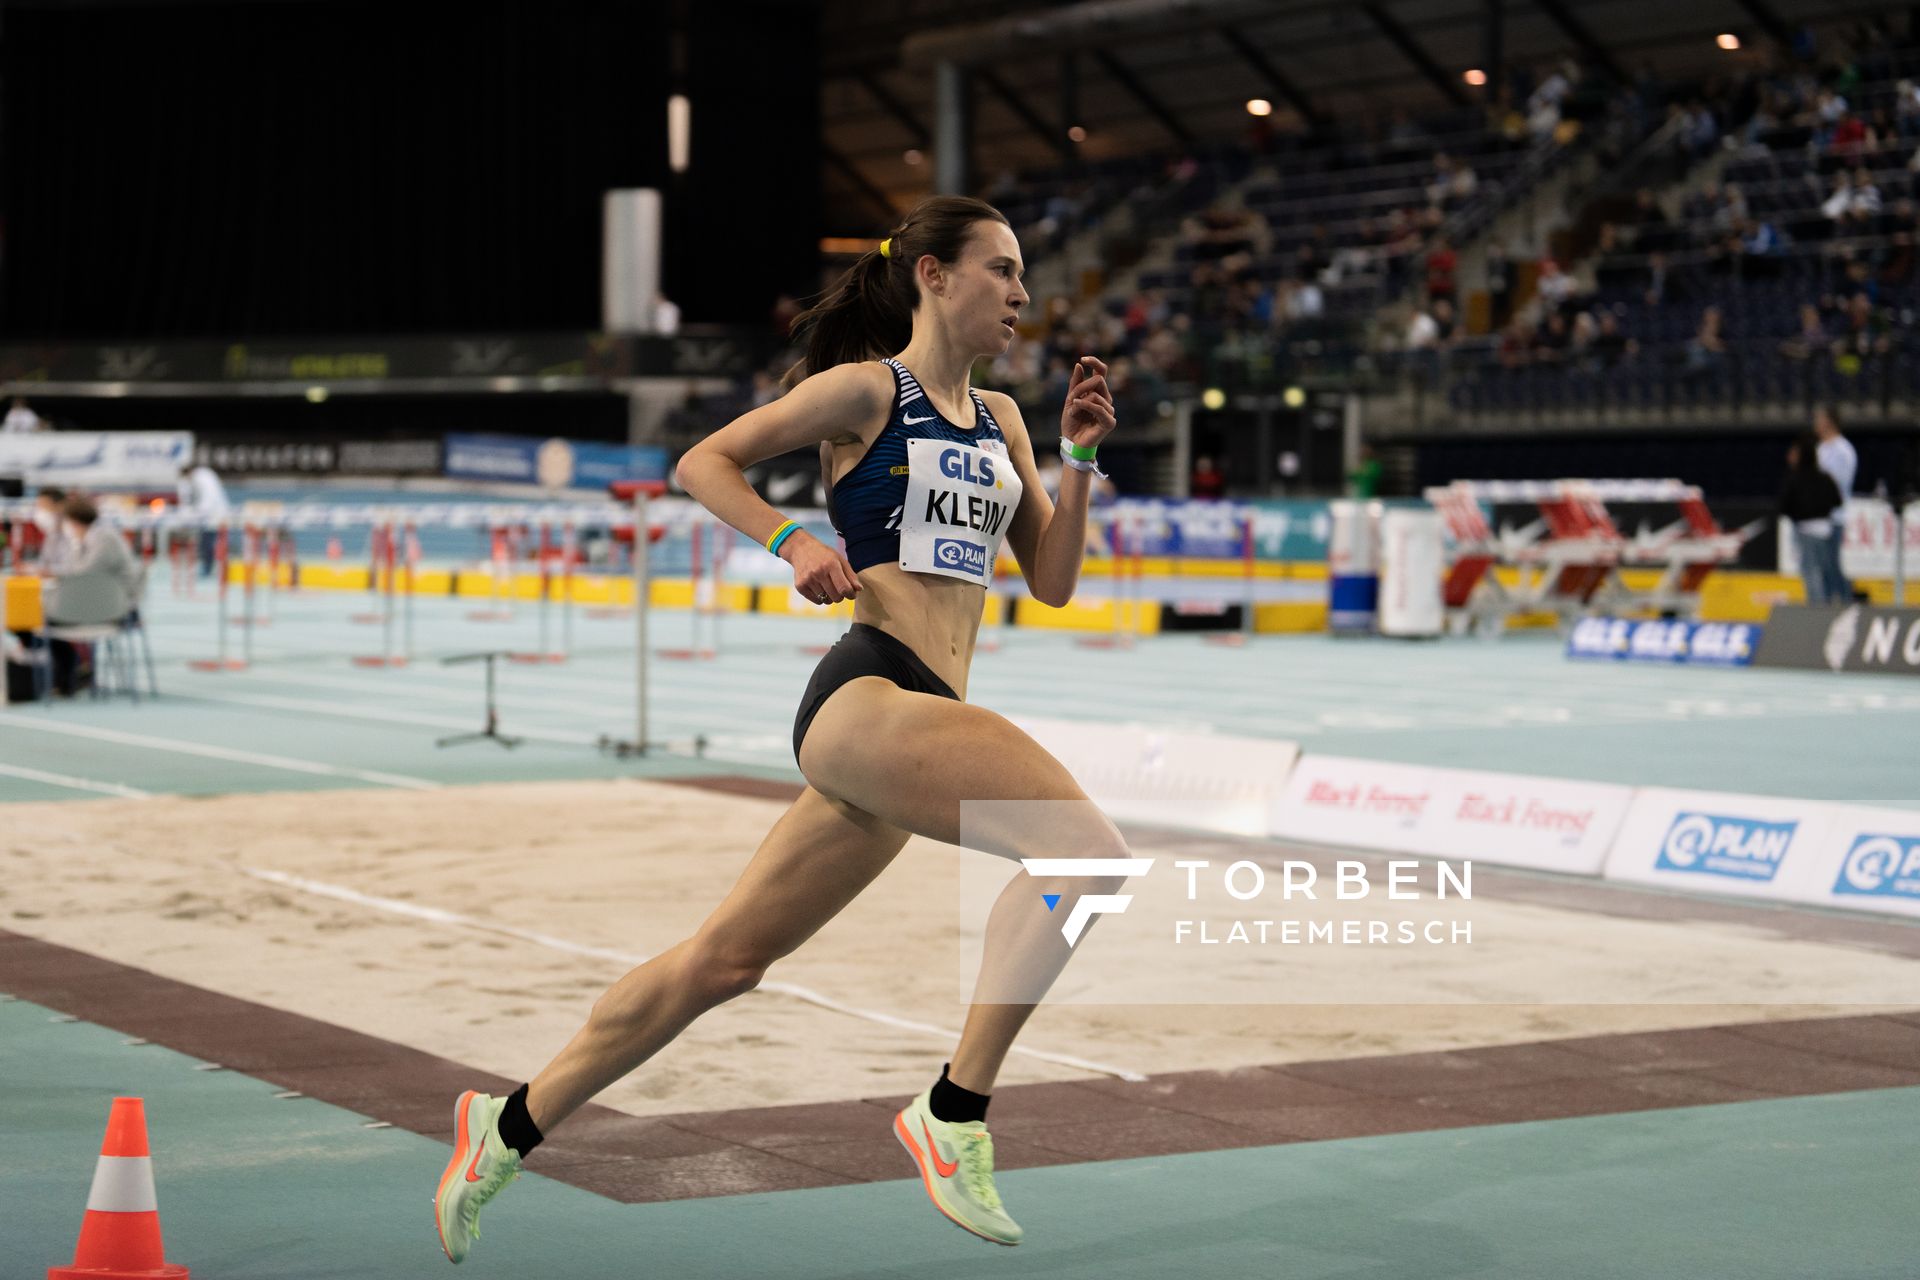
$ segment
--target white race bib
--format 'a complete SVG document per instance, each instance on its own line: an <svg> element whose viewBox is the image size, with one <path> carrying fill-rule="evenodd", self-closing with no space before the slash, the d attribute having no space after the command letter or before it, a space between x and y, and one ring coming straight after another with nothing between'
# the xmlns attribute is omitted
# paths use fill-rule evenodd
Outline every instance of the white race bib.
<svg viewBox="0 0 1920 1280"><path fill-rule="evenodd" d="M911 439L907 442L909 475L900 522L900 565L908 571L948 576L986 586L992 579L995 561L1022 494L1022 483L998 441L984 441L990 448L937 439Z"/></svg>

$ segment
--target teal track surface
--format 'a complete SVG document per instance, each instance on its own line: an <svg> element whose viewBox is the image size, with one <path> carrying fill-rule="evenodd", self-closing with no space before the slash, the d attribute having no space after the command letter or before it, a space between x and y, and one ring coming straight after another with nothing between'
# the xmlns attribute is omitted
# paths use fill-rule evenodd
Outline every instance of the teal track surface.
<svg viewBox="0 0 1920 1280"><path fill-rule="evenodd" d="M440 666L440 658L473 651L539 649L538 617L528 605L508 624L467 621L478 602L434 599L416 603L412 664L395 670L358 667L349 658L382 651L382 628L349 621L370 598L342 592L279 596L272 625L257 628L247 671L195 672L186 663L216 652L213 602L174 599L159 586L150 613L163 699L141 703L81 701L0 711L0 800L71 798L89 793L71 779L164 793L381 785L425 785L725 771L797 779L789 741L793 713L817 653L844 629L839 621L729 615L721 624L717 658L653 661L649 683L654 754L645 761L608 759L595 749L601 736L635 737L634 623L576 616L569 662L499 666L502 729L529 739L513 753L485 743L439 750L435 738L480 727L482 712L480 666ZM1550 635L1422 643L1272 635L1229 649L1188 634L1153 637L1126 651L1079 647L1068 632L986 629L968 699L1006 713L1148 724L1298 740L1306 751L1624 783L1757 792L1906 807L1916 803L1911 763L1920 749L1920 688L1889 677L1568 662ZM692 647L692 615L655 610L650 635L654 648Z"/></svg>

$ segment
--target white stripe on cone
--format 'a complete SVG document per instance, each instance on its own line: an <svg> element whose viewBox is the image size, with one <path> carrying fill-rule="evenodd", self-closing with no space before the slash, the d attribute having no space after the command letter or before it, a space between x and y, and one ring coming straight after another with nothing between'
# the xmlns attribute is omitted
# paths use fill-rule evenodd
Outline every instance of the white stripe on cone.
<svg viewBox="0 0 1920 1280"><path fill-rule="evenodd" d="M87 1204L87 1211L122 1212L157 1212L157 1200L150 1157L119 1157L103 1155L99 1157Z"/></svg>

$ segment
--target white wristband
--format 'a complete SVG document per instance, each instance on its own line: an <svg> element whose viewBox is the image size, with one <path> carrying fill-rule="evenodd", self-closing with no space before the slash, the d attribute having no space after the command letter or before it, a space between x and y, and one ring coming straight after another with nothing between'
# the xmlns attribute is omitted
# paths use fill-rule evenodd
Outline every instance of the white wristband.
<svg viewBox="0 0 1920 1280"><path fill-rule="evenodd" d="M1109 478L1106 473L1098 468L1096 459L1083 460L1073 457L1068 448L1069 442L1062 436L1060 443L1060 453L1064 466L1080 471L1089 472L1102 479Z"/></svg>

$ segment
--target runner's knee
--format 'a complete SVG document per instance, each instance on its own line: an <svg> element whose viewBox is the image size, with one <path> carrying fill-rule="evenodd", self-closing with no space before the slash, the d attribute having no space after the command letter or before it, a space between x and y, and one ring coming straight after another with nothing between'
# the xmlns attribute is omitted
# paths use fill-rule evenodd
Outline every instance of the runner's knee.
<svg viewBox="0 0 1920 1280"><path fill-rule="evenodd" d="M757 987L775 958L752 944L700 935L690 941L684 963L687 979L697 992L714 1004L723 1003L743 995Z"/></svg>

